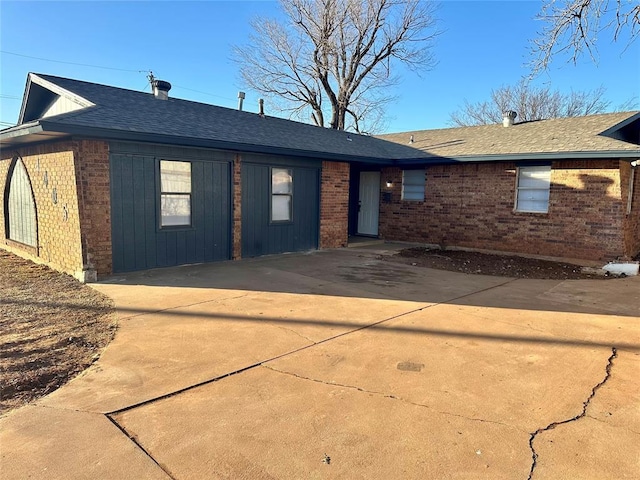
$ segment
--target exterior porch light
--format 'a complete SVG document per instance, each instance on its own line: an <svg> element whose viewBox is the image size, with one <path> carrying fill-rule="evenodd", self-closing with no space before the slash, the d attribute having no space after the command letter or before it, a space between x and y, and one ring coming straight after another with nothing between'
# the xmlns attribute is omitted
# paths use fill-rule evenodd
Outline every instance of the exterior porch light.
<svg viewBox="0 0 640 480"><path fill-rule="evenodd" d="M393 183L391 179L388 179L386 182L386 186L387 188L391 188L393 187Z"/></svg>

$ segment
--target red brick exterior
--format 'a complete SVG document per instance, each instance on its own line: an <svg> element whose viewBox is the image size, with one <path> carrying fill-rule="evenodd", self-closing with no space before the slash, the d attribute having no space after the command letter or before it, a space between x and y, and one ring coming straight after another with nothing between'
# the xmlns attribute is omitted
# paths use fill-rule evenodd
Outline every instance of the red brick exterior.
<svg viewBox="0 0 640 480"><path fill-rule="evenodd" d="M426 175L425 202L401 201L402 171L397 168L383 168L381 178L392 180L391 202L380 201L380 235L383 239L558 257L603 261L632 257L640 251L640 173L635 174L631 211L627 212L631 168L628 161L609 160L553 161L548 213L515 213L516 163L489 163L463 164L428 167ZM0 163L0 192L5 195L9 169L15 154L21 157L29 175L35 199L38 230L38 246L34 249L6 239L4 202L0 202L0 247L19 253L82 279L90 280L92 274L107 275L112 273L109 168L108 142L91 140L70 140L4 151ZM348 240L349 184L349 163L324 161L321 172L320 226L320 248L346 247ZM236 155L233 165L233 259L241 259L241 155Z"/></svg>
<svg viewBox="0 0 640 480"><path fill-rule="evenodd" d="M100 274L111 274L111 243L108 144L100 141L79 140L44 144L3 152L0 162L0 191L4 196L8 180L8 171L14 156L19 155L22 159L30 179L35 201L38 233L38 245L35 250L6 239L4 201L0 207L1 231L0 246L43 263L83 280L91 280L96 271Z"/></svg>
<svg viewBox="0 0 640 480"><path fill-rule="evenodd" d="M320 248L334 248L345 247L348 241L349 184L350 170L349 163L324 161L322 165L321 178L320 228Z"/></svg>
<svg viewBox="0 0 640 480"><path fill-rule="evenodd" d="M35 199L38 230L38 247L33 248L7 240L4 225L4 202L0 202L0 216L2 235L0 239L1 247L47 264L60 271L73 275L82 280L92 280L97 275L104 276L112 273L112 253L109 163L109 147L107 142L90 140L71 140L22 148L15 152L4 152L0 165L0 191L4 194L9 169L14 155L19 155L23 160L31 181ZM347 246L348 235L349 164L337 162L323 162L321 178L320 231L320 248L333 248ZM233 259L239 259L242 255L242 208L241 155L237 154L233 164ZM52 200L55 191L56 203Z"/></svg>
<svg viewBox="0 0 640 480"><path fill-rule="evenodd" d="M425 202L401 201L402 171L396 168L383 169L382 178L391 178L393 182L391 203L380 203L380 236L385 239L548 256L600 261L611 260L631 254L637 243L638 209L634 215L635 220L626 220L626 197L621 186L621 163L617 160L554 161L552 167L549 212L545 213L522 213L514 211L517 166L513 163L489 163L463 164L429 167L426 171Z"/></svg>
<svg viewBox="0 0 640 480"><path fill-rule="evenodd" d="M99 141L84 140L77 142L76 161L76 180L78 195L82 238L83 266L84 270L94 270L100 275L112 274L111 207L110 198L109 149L107 142Z"/></svg>

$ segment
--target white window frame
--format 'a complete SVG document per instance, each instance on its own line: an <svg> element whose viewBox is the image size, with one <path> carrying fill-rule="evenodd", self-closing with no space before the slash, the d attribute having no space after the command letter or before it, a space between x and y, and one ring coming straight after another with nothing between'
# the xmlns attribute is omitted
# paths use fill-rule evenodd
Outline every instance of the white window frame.
<svg viewBox="0 0 640 480"><path fill-rule="evenodd" d="M270 192L271 196L270 207L270 222L274 224L289 224L293 222L293 169L285 167L271 167L270 172ZM274 218L276 212L282 211L278 208L274 208L276 202L280 202L284 199L288 206L288 213L287 218ZM276 182L277 177L278 175L289 176L288 188L284 189L278 187L280 182Z"/></svg>
<svg viewBox="0 0 640 480"><path fill-rule="evenodd" d="M520 166L517 168L516 185L516 192L514 206L514 211L522 213L548 213L550 201L551 165L539 165L537 166ZM534 209L521 206L527 201L546 202L544 209ZM525 175L530 177L525 179ZM532 174L536 176L531 177Z"/></svg>
<svg viewBox="0 0 640 480"><path fill-rule="evenodd" d="M160 189L159 221L161 229L183 228L192 226L192 217L193 211L192 192L193 188L192 183L192 163L187 161L165 160L163 159L159 161L160 183ZM165 222L164 201L170 197L179 198L188 200L188 205L189 213L187 222L181 223ZM172 164L188 165L188 188L175 188L165 187L162 180L163 172L163 167L168 167Z"/></svg>
<svg viewBox="0 0 640 480"><path fill-rule="evenodd" d="M402 171L402 185L401 200L406 201L424 202L425 196L426 173L425 169L411 169Z"/></svg>

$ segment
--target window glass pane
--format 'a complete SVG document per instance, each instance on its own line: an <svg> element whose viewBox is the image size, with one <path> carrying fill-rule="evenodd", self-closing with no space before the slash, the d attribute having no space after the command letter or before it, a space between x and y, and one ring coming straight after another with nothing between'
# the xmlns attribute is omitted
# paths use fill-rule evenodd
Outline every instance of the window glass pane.
<svg viewBox="0 0 640 480"><path fill-rule="evenodd" d="M182 193L191 193L191 162L167 161L163 160L160 162L161 180L161 192Z"/></svg>
<svg viewBox="0 0 640 480"><path fill-rule="evenodd" d="M272 221L291 221L291 196L287 195L272 195Z"/></svg>
<svg viewBox="0 0 640 480"><path fill-rule="evenodd" d="M402 194L401 196L402 200L409 200L422 201L424 200L425 186L425 173L424 168L420 170L404 170L403 173Z"/></svg>
<svg viewBox="0 0 640 480"><path fill-rule="evenodd" d="M190 218L191 210L191 200L190 195L177 195L163 194L161 197L161 226L187 226L191 224Z"/></svg>
<svg viewBox="0 0 640 480"><path fill-rule="evenodd" d="M540 201L529 199L522 199L518 201L519 208L517 209L521 211L532 212L547 212L548 208L548 201Z"/></svg>
<svg viewBox="0 0 640 480"><path fill-rule="evenodd" d="M549 204L551 166L540 166L538 167L522 167L518 169L518 185L516 211L539 212L547 213Z"/></svg>
<svg viewBox="0 0 640 480"><path fill-rule="evenodd" d="M288 169L272 168L272 194L292 194L292 180L291 171Z"/></svg>
<svg viewBox="0 0 640 480"><path fill-rule="evenodd" d="M520 169L519 182L519 188L547 188L550 183L550 167L527 167Z"/></svg>

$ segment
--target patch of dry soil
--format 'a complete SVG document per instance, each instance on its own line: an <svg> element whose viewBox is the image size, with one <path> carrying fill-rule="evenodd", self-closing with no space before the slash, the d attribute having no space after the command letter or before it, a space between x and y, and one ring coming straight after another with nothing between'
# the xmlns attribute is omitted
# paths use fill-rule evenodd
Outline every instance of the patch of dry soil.
<svg viewBox="0 0 640 480"><path fill-rule="evenodd" d="M386 260L423 267L473 274L535 279L601 279L612 278L596 274L582 273L582 267L574 264L550 261L514 256L491 254L458 250L452 250L432 249L424 247L415 247L405 249L392 256L384 257Z"/></svg>
<svg viewBox="0 0 640 480"><path fill-rule="evenodd" d="M69 276L0 250L0 415L54 391L94 362L115 334L116 326L115 308L110 299Z"/></svg>

